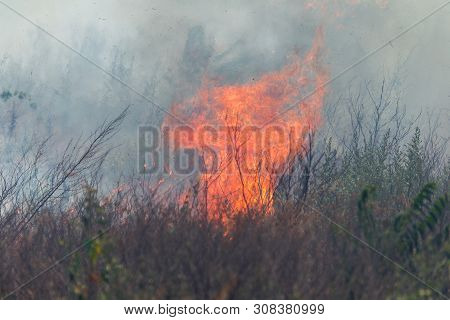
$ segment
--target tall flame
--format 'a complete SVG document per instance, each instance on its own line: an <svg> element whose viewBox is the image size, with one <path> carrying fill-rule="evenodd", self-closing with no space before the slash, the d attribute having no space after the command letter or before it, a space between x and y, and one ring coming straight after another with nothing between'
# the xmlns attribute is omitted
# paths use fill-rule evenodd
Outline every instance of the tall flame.
<svg viewBox="0 0 450 320"><path fill-rule="evenodd" d="M171 107L171 113L184 120L193 130L194 134L187 137L171 136L179 147L193 148L204 156L205 167L211 168L216 160L217 170L199 173L200 196L210 218L216 218L226 212L244 211L253 208L271 210L276 177L293 155L302 150L306 133L317 128L321 121L321 110L325 93L323 84L328 78L327 71L318 63L323 40L322 29L316 32L312 47L303 58L296 54L289 58L289 63L279 70L262 75L243 84L224 85L205 77L196 95ZM174 129L178 123L168 116L162 126ZM212 155L211 150L215 151L216 159Z"/></svg>

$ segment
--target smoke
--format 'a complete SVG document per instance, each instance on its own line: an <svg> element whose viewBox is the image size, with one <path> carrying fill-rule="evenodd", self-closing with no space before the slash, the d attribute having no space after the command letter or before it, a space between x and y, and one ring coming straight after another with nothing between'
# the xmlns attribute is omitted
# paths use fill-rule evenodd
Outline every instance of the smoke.
<svg viewBox="0 0 450 320"><path fill-rule="evenodd" d="M285 64L290 54L307 52L317 28L323 26L325 33L325 47L322 60L333 76L388 40L441 4L442 0L418 1L342 1L254 0L244 1L151 1L137 0L130 3L116 0L81 1L75 2L52 0L29 1L9 0L7 3L91 60L106 69L165 109L195 92L204 73L225 83L244 82L264 72L273 71ZM0 19L2 26L0 41L0 90L17 90L26 92L29 102L21 104L18 114L25 113L23 126L30 128L44 128L42 134L55 134L62 140L90 131L107 117L116 114L126 106L131 105L131 114L117 142L121 149L117 167L127 163L134 167L136 127L142 123L161 123L164 114L147 101L40 31L23 19L0 5ZM404 102L412 114L422 109L426 111L444 110L448 117L450 89L450 47L448 21L450 10L450 5L331 85L330 96L337 96L352 82L370 80L374 82L395 75L400 82Z"/></svg>

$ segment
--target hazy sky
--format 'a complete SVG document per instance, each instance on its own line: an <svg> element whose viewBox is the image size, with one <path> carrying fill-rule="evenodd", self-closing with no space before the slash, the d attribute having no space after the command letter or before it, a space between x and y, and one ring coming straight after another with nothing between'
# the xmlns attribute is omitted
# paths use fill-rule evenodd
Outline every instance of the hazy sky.
<svg viewBox="0 0 450 320"><path fill-rule="evenodd" d="M293 52L306 52L310 46L316 29L321 25L325 32L325 46L322 60L332 77L442 4L445 0L393 0L389 1L365 0L331 0L327 1L275 0L220 1L202 0L185 1L153 0L120 1L116 0L75 1L60 0L2 0L81 53L152 99L164 108L168 108L174 100L195 90L196 82L204 72L230 82L245 81L264 72L276 69L286 62L286 57ZM106 116L114 114L129 104L133 105L127 125L133 133L137 124L160 120L162 116L147 102L119 84L0 4L0 89L25 90L48 117L52 129L59 133L90 130ZM401 83L403 101L412 112L419 110L443 110L447 118L450 104L450 5L331 85L330 96L337 96L348 84L371 80L375 82L397 73Z"/></svg>

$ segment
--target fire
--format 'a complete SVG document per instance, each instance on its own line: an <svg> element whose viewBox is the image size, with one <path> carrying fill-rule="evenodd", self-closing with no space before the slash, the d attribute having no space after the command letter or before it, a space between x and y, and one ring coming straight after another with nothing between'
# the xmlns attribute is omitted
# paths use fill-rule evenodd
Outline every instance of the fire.
<svg viewBox="0 0 450 320"><path fill-rule="evenodd" d="M287 165L294 155L302 150L306 133L317 129L321 121L321 110L325 94L324 83L329 78L326 70L320 65L319 60L323 39L322 29L318 29L311 48L302 58L298 54L290 56L287 64L279 70L268 73L242 84L224 85L205 76L202 84L195 96L175 104L171 108L171 113L184 120L192 130L185 130L183 135L176 129L179 124L168 116L163 123L163 127L169 128L170 139L176 147L194 149L203 156L205 167L210 169L199 172L199 180L198 197L210 218L219 218L226 214L254 209L270 211L273 204L273 196L277 176Z"/></svg>

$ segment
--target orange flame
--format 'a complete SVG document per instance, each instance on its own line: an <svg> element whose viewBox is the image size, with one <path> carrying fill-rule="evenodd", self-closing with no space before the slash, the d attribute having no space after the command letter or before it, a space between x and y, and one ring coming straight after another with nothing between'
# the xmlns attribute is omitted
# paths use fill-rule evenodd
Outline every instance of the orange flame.
<svg viewBox="0 0 450 320"><path fill-rule="evenodd" d="M206 77L196 95L171 107L171 113L184 120L193 130L194 134L187 137L176 136L175 131L176 123L170 118L165 119L163 126L170 129L171 137L178 147L193 148L203 155L206 167L212 167L214 160L211 150L215 151L218 166L216 171L199 173L199 180L202 192L198 195L206 209L210 218L217 218L228 212L237 212L253 208L269 210L273 204L273 198L277 169L282 170L294 154L300 151L304 144L305 134L319 126L321 119L320 113L325 94L323 83L327 81L329 75L319 64L320 51L323 41L322 29L318 29L312 47L302 59L298 54L289 58L289 63L280 70L268 73L243 84L229 85L221 85Z"/></svg>

